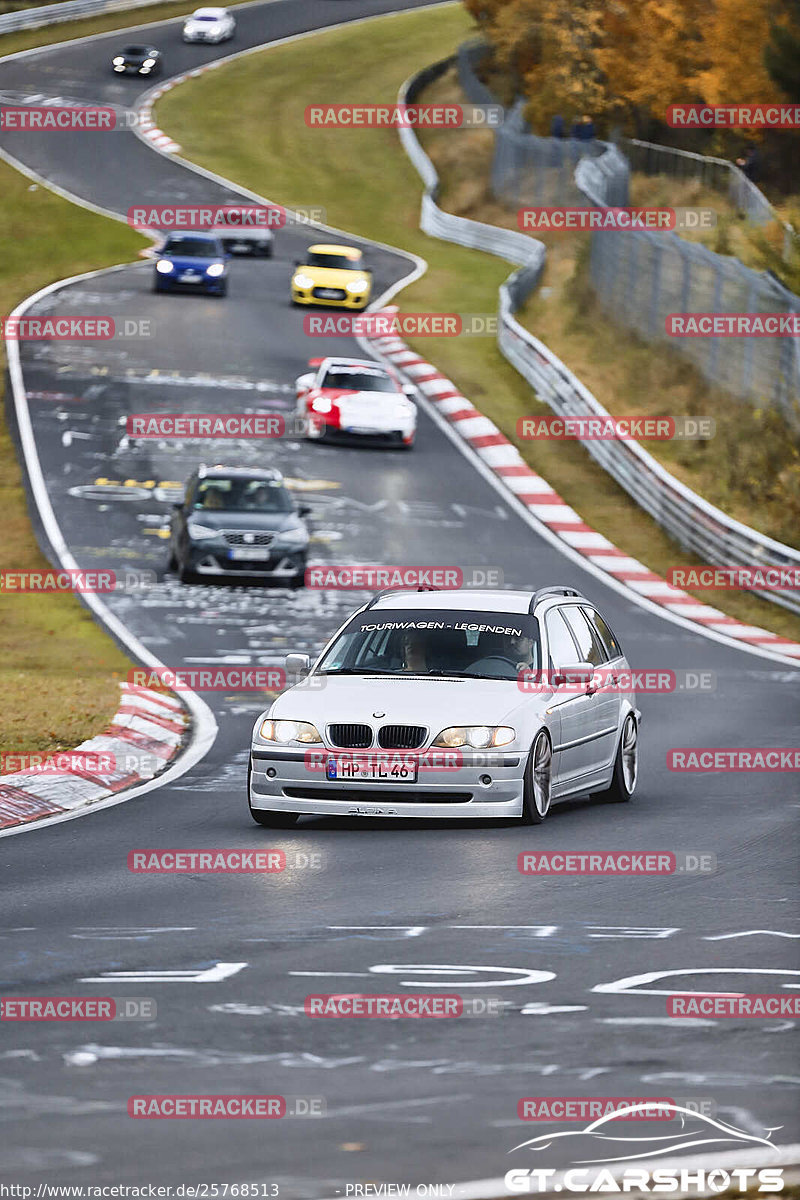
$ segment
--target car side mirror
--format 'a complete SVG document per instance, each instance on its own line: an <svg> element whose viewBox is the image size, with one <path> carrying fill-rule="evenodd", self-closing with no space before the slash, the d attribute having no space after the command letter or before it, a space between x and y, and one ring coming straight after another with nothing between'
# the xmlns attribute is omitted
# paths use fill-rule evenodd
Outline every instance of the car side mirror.
<svg viewBox="0 0 800 1200"><path fill-rule="evenodd" d="M402 386L402 390L405 395L409 399L413 399L416 393L416 389L412 386L407 384Z"/></svg>
<svg viewBox="0 0 800 1200"><path fill-rule="evenodd" d="M298 512L299 516L304 518L310 516L313 510L310 505L302 505L298 507Z"/></svg>
<svg viewBox="0 0 800 1200"><path fill-rule="evenodd" d="M285 667L287 674L305 676L310 672L310 658L308 654L294 652L287 655L285 661Z"/></svg>
<svg viewBox="0 0 800 1200"><path fill-rule="evenodd" d="M595 669L591 663L585 662L579 662L561 666L554 670L554 682L558 685L565 683L585 684L589 685L594 677Z"/></svg>
<svg viewBox="0 0 800 1200"><path fill-rule="evenodd" d="M306 390L312 386L314 381L315 376L314 373L306 373L297 378L295 384L297 391Z"/></svg>

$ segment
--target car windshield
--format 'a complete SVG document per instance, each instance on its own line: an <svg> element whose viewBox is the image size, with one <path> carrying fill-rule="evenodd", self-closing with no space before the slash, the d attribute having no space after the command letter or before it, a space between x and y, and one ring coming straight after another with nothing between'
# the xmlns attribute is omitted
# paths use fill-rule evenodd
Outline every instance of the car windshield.
<svg viewBox="0 0 800 1200"><path fill-rule="evenodd" d="M199 481L192 506L194 511L225 511L275 513L288 513L294 510L292 499L284 485L274 480L253 478L241 479L217 477Z"/></svg>
<svg viewBox="0 0 800 1200"><path fill-rule="evenodd" d="M320 267L349 270L360 270L361 256L360 252L353 256L332 253L308 252L306 265Z"/></svg>
<svg viewBox="0 0 800 1200"><path fill-rule="evenodd" d="M129 46L122 51L122 54L134 57L143 57L147 56L151 53L147 47L139 46Z"/></svg>
<svg viewBox="0 0 800 1200"><path fill-rule="evenodd" d="M516 681L520 670L537 670L539 665L539 631L536 619L527 614L444 609L440 610L373 610L363 611L347 626L324 656L318 668L321 674L366 675L379 674L476 678Z"/></svg>
<svg viewBox="0 0 800 1200"><path fill-rule="evenodd" d="M365 369L356 369L332 367L326 372L321 387L357 391L371 391L389 393L395 393L400 390L388 375L381 371Z"/></svg>
<svg viewBox="0 0 800 1200"><path fill-rule="evenodd" d="M173 254L187 257L210 258L222 257L222 251L216 242L198 238L173 236L167 239L161 252L163 254Z"/></svg>
<svg viewBox="0 0 800 1200"><path fill-rule="evenodd" d="M195 21L212 22L216 22L221 19L220 17L208 14L195 14L191 19Z"/></svg>

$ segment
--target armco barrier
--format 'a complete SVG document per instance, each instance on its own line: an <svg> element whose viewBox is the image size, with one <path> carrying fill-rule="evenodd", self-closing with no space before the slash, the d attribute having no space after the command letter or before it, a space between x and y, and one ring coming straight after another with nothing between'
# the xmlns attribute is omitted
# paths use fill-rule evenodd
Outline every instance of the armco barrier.
<svg viewBox="0 0 800 1200"><path fill-rule="evenodd" d="M610 415L573 373L540 341L518 323L513 314L539 282L547 253L543 244L529 236L446 213L436 204L439 182L436 170L410 127L399 130L400 141L425 184L419 223L425 234L487 252L521 266L500 287L498 345L503 354L537 392L538 397L560 415ZM659 525L683 547L710 564L724 566L800 566L800 552L765 536L726 515L677 480L635 441L582 441L587 451ZM427 84L445 72L455 61L451 58L424 69L402 85L399 103L413 103ZM800 597L788 592L759 592L766 599L800 613Z"/></svg>
<svg viewBox="0 0 800 1200"><path fill-rule="evenodd" d="M162 2L160 0L64 0L62 2L0 15L0 34L27 29L33 29L80 18L111 12L137 8Z"/></svg>

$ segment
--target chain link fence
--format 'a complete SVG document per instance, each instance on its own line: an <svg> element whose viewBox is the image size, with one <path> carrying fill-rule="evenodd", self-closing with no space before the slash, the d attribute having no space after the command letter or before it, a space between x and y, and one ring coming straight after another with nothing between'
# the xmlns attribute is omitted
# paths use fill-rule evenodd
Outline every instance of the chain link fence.
<svg viewBox="0 0 800 1200"><path fill-rule="evenodd" d="M800 424L800 340L789 337L674 337L667 334L667 317L673 313L800 313L800 299L767 273L755 272L732 257L720 255L668 232L602 230L591 235L591 282L602 308L648 341L664 342L692 361L710 381L737 397L759 404L774 404L796 429ZM528 129L523 116L524 101L517 99L496 131L491 176L491 193L507 206L628 206L631 168L683 178L698 178L729 196L738 209L760 224L777 216L759 189L732 163L627 139L623 143L631 158L611 143L537 136ZM475 71L488 49L482 42L469 42L460 47L457 57L459 80L473 103L497 103Z"/></svg>
<svg viewBox="0 0 800 1200"><path fill-rule="evenodd" d="M435 167L420 144L412 127L398 131L402 144L425 184L419 225L428 235L465 246L484 250L519 266L500 287L498 345L503 355L530 384L539 398L559 414L608 417L607 411L560 359L515 319L514 313L539 284L546 257L545 244L525 234L450 214L438 206L439 178ZM698 554L705 562L728 566L800 566L800 552L763 535L732 518L703 499L674 477L635 440L582 440L583 447L658 524L683 547ZM402 86L398 100L400 104L416 102L425 87L453 65L449 59L425 68ZM762 591L760 596L795 612L800 612L800 597L790 592Z"/></svg>

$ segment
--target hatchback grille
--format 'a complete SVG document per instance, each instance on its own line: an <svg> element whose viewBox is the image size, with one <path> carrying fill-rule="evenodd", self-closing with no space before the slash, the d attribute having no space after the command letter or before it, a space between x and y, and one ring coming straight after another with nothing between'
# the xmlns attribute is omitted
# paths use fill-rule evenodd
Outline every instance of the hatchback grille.
<svg viewBox="0 0 800 1200"><path fill-rule="evenodd" d="M324 287L316 287L312 289L312 296L330 299L344 300L346 297L346 293L343 289Z"/></svg>
<svg viewBox="0 0 800 1200"><path fill-rule="evenodd" d="M225 540L227 544L237 546L244 545L267 546L271 544L274 539L274 533L258 533L260 532L247 533L240 531L222 531Z"/></svg>
<svg viewBox="0 0 800 1200"><path fill-rule="evenodd" d="M378 742L381 747L387 749L418 749L425 740L427 731L424 727L405 725L385 725L378 731Z"/></svg>
<svg viewBox="0 0 800 1200"><path fill-rule="evenodd" d="M372 745L372 730L369 725L357 723L334 723L329 726L329 736L332 743L338 747L349 748L366 748Z"/></svg>

